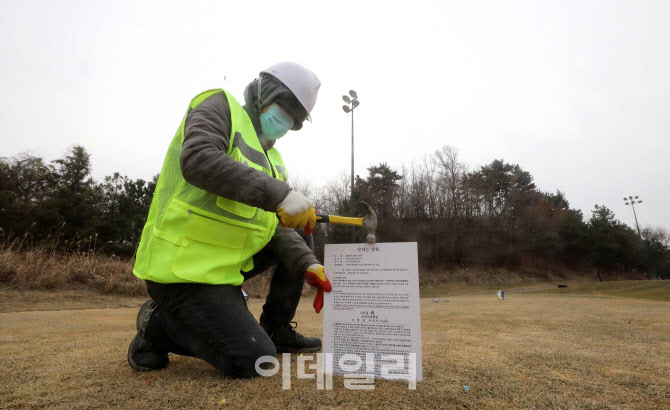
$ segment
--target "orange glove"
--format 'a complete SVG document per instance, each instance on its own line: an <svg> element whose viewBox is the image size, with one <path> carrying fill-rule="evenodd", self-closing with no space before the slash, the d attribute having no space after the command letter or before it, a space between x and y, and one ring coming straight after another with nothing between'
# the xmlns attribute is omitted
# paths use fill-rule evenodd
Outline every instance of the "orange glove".
<svg viewBox="0 0 670 410"><path fill-rule="evenodd" d="M319 264L314 264L309 266L309 267L305 273L306 280L309 285L317 289L317 294L314 300L313 306L317 314L320 312L323 306L324 296L324 292L331 292L332 287L328 279L325 275L323 266Z"/></svg>

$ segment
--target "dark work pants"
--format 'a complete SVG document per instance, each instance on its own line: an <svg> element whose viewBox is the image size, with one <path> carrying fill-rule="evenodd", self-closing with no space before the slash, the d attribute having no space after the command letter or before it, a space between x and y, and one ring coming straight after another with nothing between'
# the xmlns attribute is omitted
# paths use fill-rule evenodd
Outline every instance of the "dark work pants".
<svg viewBox="0 0 670 410"><path fill-rule="evenodd" d="M146 332L146 338L158 349L178 354L196 357L206 361L229 376L236 377L256 377L255 363L257 359L265 355L276 356L274 344L261 324L269 330L293 320L305 280L302 272L290 272L269 249L265 248L254 257L254 269L243 273L245 281L275 265L269 290L259 324L248 309L239 286L198 284L190 283L164 284L146 281L149 294L159 307L152 316ZM312 236L302 236L302 229L298 231L313 250Z"/></svg>

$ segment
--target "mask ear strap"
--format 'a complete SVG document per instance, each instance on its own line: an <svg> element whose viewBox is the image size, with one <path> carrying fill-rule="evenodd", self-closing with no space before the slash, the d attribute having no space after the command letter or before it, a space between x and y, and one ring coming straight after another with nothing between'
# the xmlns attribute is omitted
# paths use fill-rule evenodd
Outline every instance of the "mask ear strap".
<svg viewBox="0 0 670 410"><path fill-rule="evenodd" d="M263 74L259 75L257 91L258 97L257 99L258 103L258 113L259 115L262 109L263 103L261 100L261 87L262 75Z"/></svg>
<svg viewBox="0 0 670 410"><path fill-rule="evenodd" d="M261 100L261 84L263 76L263 74L259 75L258 86L258 111L260 115L260 113L266 101L272 101L273 97L277 94L282 91L282 86L277 87L274 92L273 92L267 97L265 101Z"/></svg>

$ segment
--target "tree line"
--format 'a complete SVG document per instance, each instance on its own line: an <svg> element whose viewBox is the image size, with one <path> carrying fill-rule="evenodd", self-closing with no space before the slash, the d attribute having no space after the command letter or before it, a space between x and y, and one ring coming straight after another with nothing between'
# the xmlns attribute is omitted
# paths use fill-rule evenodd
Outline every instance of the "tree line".
<svg viewBox="0 0 670 410"><path fill-rule="evenodd" d="M117 173L105 177L102 183L92 180L90 156L82 146L70 147L63 157L49 163L45 162L43 158L27 153L0 159L0 227L5 244L10 242L29 247L39 243L48 243L56 251L74 251L96 249L119 255L132 256L139 241L156 185L157 176L151 181L135 180Z"/></svg>
<svg viewBox="0 0 670 410"><path fill-rule="evenodd" d="M670 278L670 235L663 228L645 228L641 235L616 219L614 213L604 205L595 205L592 216L586 221L581 211L572 209L563 192L548 193L540 191L534 183L532 175L518 166L498 159L471 171L460 161L457 149L445 146L420 160L394 169L384 162L368 167L368 176L355 178L355 202L366 201L378 214L377 238L381 242L418 241L421 266L429 268L464 266L528 267L561 266L577 268L586 266L607 270L632 271L655 278ZM21 238L20 244L55 243L55 250L94 249L130 257L134 255L151 202L158 175L151 181L137 180L115 173L100 182L92 180L90 156L82 146L73 146L60 158L47 164L43 158L27 153L0 159L0 227L5 244L13 238ZM321 213L350 215L350 176L345 174L316 189L300 178L291 182L292 187L310 196ZM317 255L322 258L324 243L349 243L351 228L331 225L314 230ZM356 242L364 242L366 233L358 228Z"/></svg>
<svg viewBox="0 0 670 410"><path fill-rule="evenodd" d="M654 278L670 278L670 235L662 228L645 228L640 234L616 219L614 213L604 205L595 205L591 216L587 221L580 210L571 209L569 202L562 192L549 193L540 191L534 183L532 175L518 165L496 160L471 171L459 159L459 152L451 146L445 146L420 160L393 170L386 162L369 167L366 178L355 177L355 203L364 200L374 208L378 216L377 239L384 242L415 241L419 244L419 259L424 267L466 266L529 267L562 266L572 268L590 267L603 270L635 272ZM315 195L317 206L329 213L349 215L349 178L343 174L339 180L332 181ZM318 240L324 243L345 243L350 241L350 229L329 225ZM359 232L356 241L365 241L364 232Z"/></svg>

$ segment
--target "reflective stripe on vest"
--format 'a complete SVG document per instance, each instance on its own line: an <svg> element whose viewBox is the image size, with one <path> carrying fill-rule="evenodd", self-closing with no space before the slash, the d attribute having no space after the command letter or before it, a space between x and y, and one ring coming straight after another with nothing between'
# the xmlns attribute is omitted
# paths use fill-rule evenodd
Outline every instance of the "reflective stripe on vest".
<svg viewBox="0 0 670 410"><path fill-rule="evenodd" d="M272 150L267 151L267 156L274 168L274 177L281 180L285 182L288 180L288 173L285 166L284 166L282 158L279 152L274 148L270 149Z"/></svg>
<svg viewBox="0 0 670 410"><path fill-rule="evenodd" d="M243 155L249 160L259 166L264 168L265 170L269 170L269 166L267 157L262 153L254 149L247 144L241 134L237 131L232 138L232 145L233 149L238 148Z"/></svg>

